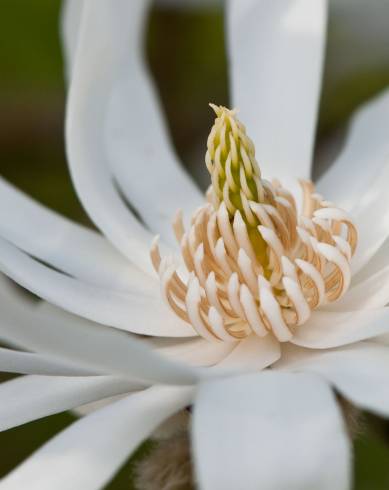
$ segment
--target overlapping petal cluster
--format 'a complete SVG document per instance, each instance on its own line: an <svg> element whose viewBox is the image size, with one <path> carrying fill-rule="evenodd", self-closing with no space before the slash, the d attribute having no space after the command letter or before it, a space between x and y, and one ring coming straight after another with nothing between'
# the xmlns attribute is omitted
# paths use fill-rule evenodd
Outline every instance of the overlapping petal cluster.
<svg viewBox="0 0 389 490"><path fill-rule="evenodd" d="M66 121L66 146L70 173L81 203L99 231L93 231L56 214L0 179L0 341L0 369L24 375L0 384L0 430L5 430L30 421L82 405L86 415L49 441L0 482L0 490L98 489L104 487L137 446L170 417L191 405L190 433L196 478L200 490L319 488L323 490L344 490L350 486L350 444L335 391L356 406L389 417L389 351L385 334L389 333L389 281L388 246L389 230L388 155L389 96L386 92L355 114L343 150L317 183L318 195L310 182L327 17L327 0L230 0L226 4L228 45L232 99L255 144L263 175L277 180L265 181L256 164L253 146L233 111L215 107L217 117L208 144L207 164L213 180L207 201L175 158L140 51L149 1L145 0L68 0L65 11L64 37L69 85ZM16 292L5 275L43 300L34 304ZM299 177L301 198L286 180ZM173 224L179 247L171 231L171 217L182 207ZM160 235L159 246L154 243L150 259L150 246L156 233ZM187 230L182 224L195 212Z"/></svg>

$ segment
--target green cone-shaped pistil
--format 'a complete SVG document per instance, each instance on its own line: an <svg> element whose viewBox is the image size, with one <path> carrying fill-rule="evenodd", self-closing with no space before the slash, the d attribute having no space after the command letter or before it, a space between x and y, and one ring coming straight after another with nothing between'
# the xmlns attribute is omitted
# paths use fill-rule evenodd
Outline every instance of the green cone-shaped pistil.
<svg viewBox="0 0 389 490"><path fill-rule="evenodd" d="M217 116L207 141L206 164L212 180L212 195L216 208L224 201L232 224L236 211L239 211L247 227L249 237L257 258L264 269L268 266L267 246L257 228L260 223L256 216L250 211L249 202L265 203L265 195L261 180L260 170L256 161L254 145L247 135L244 125L237 119L235 111L210 104Z"/></svg>

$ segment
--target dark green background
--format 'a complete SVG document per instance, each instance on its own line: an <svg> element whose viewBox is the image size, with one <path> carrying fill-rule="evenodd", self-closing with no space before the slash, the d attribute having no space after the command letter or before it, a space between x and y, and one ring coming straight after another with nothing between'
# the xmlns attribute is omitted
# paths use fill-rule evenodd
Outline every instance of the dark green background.
<svg viewBox="0 0 389 490"><path fill-rule="evenodd" d="M1 0L0 21L0 155L1 174L44 203L68 216L85 223L89 223L72 189L65 162L63 146L64 86L62 75L62 61L58 36L58 17L60 4L58 0ZM204 179L202 154L212 117L207 105L209 101L228 105L226 67L223 33L223 21L220 11L175 12L155 9L150 19L147 46L148 57L157 81L175 144L181 157L190 164L192 173ZM336 19L330 18L329 30L332 41L328 53L319 124L319 141L325 141L343 124L354 107L389 83L389 64L367 69L362 68L335 83L331 75L331 64L337 57L337 39L342 40L342 26L337 24ZM355 458L356 490L381 490L389 488L389 451L386 425L375 420L373 424L369 423L356 443ZM19 427L0 434L0 474L4 474L51 436L75 420L71 414L65 413ZM110 489L131 489L130 474L131 468L128 464L111 485Z"/></svg>

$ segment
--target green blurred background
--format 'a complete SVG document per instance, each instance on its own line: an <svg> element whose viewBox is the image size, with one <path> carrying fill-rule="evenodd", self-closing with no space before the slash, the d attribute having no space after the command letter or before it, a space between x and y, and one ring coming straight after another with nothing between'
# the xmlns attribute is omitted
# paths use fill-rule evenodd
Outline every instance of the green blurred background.
<svg viewBox="0 0 389 490"><path fill-rule="evenodd" d="M63 125L65 88L62 73L62 61L58 32L60 0L2 0L0 22L0 164L1 174L40 201L68 216L83 223L90 224L75 195L67 172L64 154ZM173 10L165 6L155 6L150 16L147 38L147 52L151 68L155 76L177 151L190 170L200 181L204 179L203 152L212 117L207 105L210 100L220 104L228 104L227 67L224 49L222 10L216 5L211 8ZM349 116L356 106L389 84L389 36L387 32L389 4L386 0L372 0L368 3L358 0L331 3L328 47L323 90L318 128L319 154L324 144L341 134ZM367 415L363 429L355 444L355 490L383 490L389 488L389 431L386 423ZM74 415L65 413L19 427L0 434L0 475L4 474L51 436L73 421ZM107 488L112 489L131 489L131 462Z"/></svg>

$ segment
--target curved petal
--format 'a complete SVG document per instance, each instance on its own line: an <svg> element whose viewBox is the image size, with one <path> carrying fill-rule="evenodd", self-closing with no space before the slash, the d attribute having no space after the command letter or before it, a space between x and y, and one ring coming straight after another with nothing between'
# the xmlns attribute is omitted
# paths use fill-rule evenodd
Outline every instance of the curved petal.
<svg viewBox="0 0 389 490"><path fill-rule="evenodd" d="M93 412L110 404L115 401L122 399L128 395L125 394L123 395L117 395L99 400L95 402L88 403L72 409L72 413L77 416L80 417L87 415Z"/></svg>
<svg viewBox="0 0 389 490"><path fill-rule="evenodd" d="M2 401L0 405L0 430L4 430L50 415L70 409L86 403L114 395L141 389L143 386L139 383L111 376L63 377L29 375L20 377L0 384L0 397Z"/></svg>
<svg viewBox="0 0 389 490"><path fill-rule="evenodd" d="M104 372L126 376L135 379L147 380L153 382L176 384L193 384L200 376L200 369L187 366L160 356L155 349L151 349L145 342L137 338L111 328L107 328L61 312L47 304L43 304L37 309L25 308L23 304L13 302L2 295L0 289L0 307L2 314L2 320L0 324L0 338L11 341L17 345L27 346L29 350L33 350L67 362L73 366L88 369L99 373Z"/></svg>
<svg viewBox="0 0 389 490"><path fill-rule="evenodd" d="M241 376L219 381L205 383L199 387L194 408L193 430L195 463L201 490L234 490L240 488L247 490L277 490L281 489L296 490L310 489L325 490L344 490L350 486L350 450L341 415L330 388L320 377L304 374L294 374L266 371L259 374Z"/></svg>
<svg viewBox="0 0 389 490"><path fill-rule="evenodd" d="M108 114L106 139L109 162L122 192L133 205L150 228L161 234L163 238L173 242L171 220L179 208L184 208L189 216L203 201L203 196L179 163L171 145L152 82L142 61L141 45L146 11L150 2L146 0L138 0L125 3L115 3L113 10L119 24L114 27L128 34L127 51L121 59L121 72L113 86L112 97ZM80 24L83 1L67 0L63 10L62 22L63 40L68 76L73 65ZM103 34L110 36L108 30ZM115 36L114 41L120 40Z"/></svg>
<svg viewBox="0 0 389 490"><path fill-rule="evenodd" d="M298 327L291 341L293 344L304 347L318 349L324 349L336 347L356 342L374 337L389 332L389 308L374 309L346 312L333 312L315 311L310 320L305 324Z"/></svg>
<svg viewBox="0 0 389 490"><path fill-rule="evenodd" d="M146 285L153 282L151 278L142 273L128 262L104 237L51 211L27 196L0 178L0 235L28 253L64 272L94 284L120 290L124 290L139 285Z"/></svg>
<svg viewBox="0 0 389 490"><path fill-rule="evenodd" d="M154 89L142 60L142 45L145 20L149 0L133 0L129 2L116 2L110 6L115 17L115 24L108 25L106 30L98 32L99 42L105 42L101 38L105 36L112 38L117 43L126 42L126 49L120 60L120 75L114 84L111 103L107 123L107 145L108 157L115 177L121 190L128 200L136 209L147 225L165 239L175 245L176 241L172 229L172 220L179 208L183 209L188 218L204 202L204 197L196 187L179 163L170 142ZM110 29L121 30L120 37L112 33ZM112 49L123 49L114 45ZM90 58L89 63L94 63Z"/></svg>
<svg viewBox="0 0 389 490"><path fill-rule="evenodd" d="M367 264L362 267L359 272L353 275L352 280L352 284L358 284L363 281L368 280L370 277L379 272L386 267L389 263L388 259L389 255L389 239L386 239L385 241L367 263Z"/></svg>
<svg viewBox="0 0 389 490"><path fill-rule="evenodd" d="M79 420L57 435L0 482L3 490L18 490L22 488L33 490L66 490L70 488L86 490L95 490L105 486L132 451L154 431L161 422L190 403L192 396L192 390L183 388L156 387L130 396L109 405Z"/></svg>
<svg viewBox="0 0 389 490"><path fill-rule="evenodd" d="M96 322L141 334L169 336L194 336L195 332L190 325L178 318L162 301L158 289L154 290L140 287L127 293L95 287L60 273L34 260L0 238L0 270L25 288L44 299L66 310Z"/></svg>
<svg viewBox="0 0 389 490"><path fill-rule="evenodd" d="M285 370L296 372L311 372L322 376L334 385L336 389L354 404L363 409L374 412L384 417L389 417L389 347L372 342L359 342L354 345L326 351L314 352L289 345L285 348L280 362L273 366L273 369Z"/></svg>
<svg viewBox="0 0 389 490"><path fill-rule="evenodd" d="M67 80L70 81L73 67L77 44L83 4L83 0L64 0L62 5L61 20L61 35L63 47L63 52L65 60L65 72Z"/></svg>
<svg viewBox="0 0 389 490"><path fill-rule="evenodd" d="M344 148L340 155L329 169L318 182L318 189L326 198L335 202L349 211L371 187L373 180L382 167L388 161L389 153L389 142L386 129L389 125L389 89L362 107L351 120L351 125Z"/></svg>
<svg viewBox="0 0 389 490"><path fill-rule="evenodd" d="M239 373L254 371L259 371L271 365L279 359L280 355L280 348L279 343L274 337L270 335L260 338L254 335L251 335L243 340L233 349L231 353L218 363L215 369L225 372Z"/></svg>
<svg viewBox="0 0 389 490"><path fill-rule="evenodd" d="M322 66L326 32L327 4L326 0L312 1L306 0L229 0L228 25L230 68L233 105L238 108L256 147L256 153L265 177L277 177L282 178L286 176L310 178L311 164L322 72Z"/></svg>
<svg viewBox="0 0 389 490"><path fill-rule="evenodd" d="M389 333L384 333L386 334L379 335L371 339L372 342L376 342L382 345L389 346Z"/></svg>
<svg viewBox="0 0 389 490"><path fill-rule="evenodd" d="M387 191L387 184L389 177L389 152L387 157L383 163L382 167L378 173L366 186L364 192L360 195L357 203L353 208L351 213L358 230L358 244L355 256L352 261L352 269L354 274L361 270L369 261L384 243L389 236L389 194Z"/></svg>
<svg viewBox="0 0 389 490"><path fill-rule="evenodd" d="M252 335L236 343L226 342L210 342L200 338L187 340L171 341L166 342L166 340L153 341L152 345L159 346L158 352L176 360L180 360L186 363L198 366L207 366L211 367L206 374L211 377L228 374L235 374L253 371L259 371L269 366L278 360L280 356L280 348L279 343L274 337L269 335L263 338Z"/></svg>
<svg viewBox="0 0 389 490"><path fill-rule="evenodd" d="M236 347L237 343L223 342L210 342L202 338L172 340L168 339L156 338L149 341L151 345L155 347L159 354L168 358L183 362L186 364L197 366L212 366L217 364L228 356Z"/></svg>
<svg viewBox="0 0 389 490"><path fill-rule="evenodd" d="M66 144L70 170L76 190L86 210L97 226L119 250L142 270L151 274L152 268L148 254L152 236L131 213L121 198L112 178L108 165L106 150L104 142L106 118L113 86L120 73L121 61L126 52L127 33L118 28L117 12L107 0L85 0L82 15L71 86L69 92L66 121ZM130 15L132 2L118 0L114 6L126 5ZM131 26L137 19L128 14L127 19Z"/></svg>
<svg viewBox="0 0 389 490"><path fill-rule="evenodd" d="M389 177L389 144L386 137L385 129L389 121L389 90L360 110L354 118L347 143L338 160L319 182L318 189L329 199L334 199L338 204L350 210L358 229L359 239L357 251L352 263L352 267L354 274L362 270L384 244L389 235L389 195L387 191L387 184ZM352 168L352 179L348 178Z"/></svg>
<svg viewBox="0 0 389 490"><path fill-rule="evenodd" d="M184 3L180 0L156 0L156 2L161 8L165 7L169 9L174 7L176 9L193 9L197 8L204 9L210 8L208 9L217 8L222 2L222 0L186 0Z"/></svg>
<svg viewBox="0 0 389 490"><path fill-rule="evenodd" d="M55 376L90 376L96 374L96 372L76 367L63 361L56 360L44 355L27 352L16 351L10 349L0 348L0 371L2 372ZM0 339L1 337L1 326L0 328Z"/></svg>

